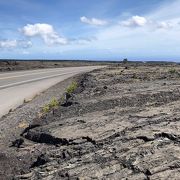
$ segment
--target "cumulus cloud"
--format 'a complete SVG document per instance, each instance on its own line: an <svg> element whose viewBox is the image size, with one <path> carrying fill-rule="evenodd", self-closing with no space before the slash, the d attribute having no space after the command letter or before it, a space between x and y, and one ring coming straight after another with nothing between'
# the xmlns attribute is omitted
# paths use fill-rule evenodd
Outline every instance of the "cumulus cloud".
<svg viewBox="0 0 180 180"><path fill-rule="evenodd" d="M17 40L0 40L0 48L13 48L17 47Z"/></svg>
<svg viewBox="0 0 180 180"><path fill-rule="evenodd" d="M6 49L21 48L28 48L32 46L32 42L31 41L21 40L10 40L6 39L4 40L0 40L0 48L2 49Z"/></svg>
<svg viewBox="0 0 180 180"><path fill-rule="evenodd" d="M92 25L98 26L102 26L107 24L107 21L95 18L88 18L84 16L80 18L81 22Z"/></svg>
<svg viewBox="0 0 180 180"><path fill-rule="evenodd" d="M157 28L162 29L168 29L173 28L173 27L172 23L168 22L161 22L157 24Z"/></svg>
<svg viewBox="0 0 180 180"><path fill-rule="evenodd" d="M148 21L145 17L137 16L132 16L131 18L125 21L122 21L120 24L127 27L141 27L145 26L148 22Z"/></svg>
<svg viewBox="0 0 180 180"><path fill-rule="evenodd" d="M44 24L39 23L35 24L28 24L21 29L21 31L25 36L30 37L40 36L44 41L47 45L51 45L58 44L64 45L68 43L67 39L58 35L58 33L54 30L53 26L49 24Z"/></svg>
<svg viewBox="0 0 180 180"><path fill-rule="evenodd" d="M120 25L127 27L145 27L145 26L150 28L157 29L163 29L165 30L170 29L178 25L179 24L169 21L163 21L153 20L150 18L148 18L148 21L145 17L139 16L133 16L129 19L128 19L125 21L120 22Z"/></svg>

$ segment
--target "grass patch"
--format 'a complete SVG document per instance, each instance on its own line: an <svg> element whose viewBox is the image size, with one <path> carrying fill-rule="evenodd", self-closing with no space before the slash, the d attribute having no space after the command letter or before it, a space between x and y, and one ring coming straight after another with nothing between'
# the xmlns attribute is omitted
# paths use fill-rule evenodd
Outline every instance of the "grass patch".
<svg viewBox="0 0 180 180"><path fill-rule="evenodd" d="M47 113L53 109L59 106L59 103L57 99L53 97L49 103L44 105L42 109L42 111L43 113Z"/></svg>
<svg viewBox="0 0 180 180"><path fill-rule="evenodd" d="M52 98L52 99L49 104L49 107L52 108L57 107L59 104L58 100L56 98Z"/></svg>
<svg viewBox="0 0 180 180"><path fill-rule="evenodd" d="M77 89L78 85L78 83L77 82L73 82L67 87L66 92L66 93L71 94Z"/></svg>
<svg viewBox="0 0 180 180"><path fill-rule="evenodd" d="M44 105L42 108L42 113L44 114L49 112L53 110L58 107L60 103L59 102L56 98L52 98L50 102L49 103ZM66 93L70 95L77 89L78 85L78 84L77 82L73 82L67 87L66 92ZM62 97L60 101L64 102L62 101L64 101L64 97Z"/></svg>

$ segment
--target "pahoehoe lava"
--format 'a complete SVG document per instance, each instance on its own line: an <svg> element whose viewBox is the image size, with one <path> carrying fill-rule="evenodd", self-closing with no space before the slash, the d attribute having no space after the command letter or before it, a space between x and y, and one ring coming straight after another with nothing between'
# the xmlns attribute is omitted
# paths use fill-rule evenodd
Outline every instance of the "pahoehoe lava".
<svg viewBox="0 0 180 180"><path fill-rule="evenodd" d="M16 140L9 147L13 153L0 153L0 179L81 179L130 179L134 180L149 179L153 180L158 179L179 179L180 161L179 155L180 151L180 113L179 109L180 103L180 91L179 87L180 73L180 66L171 64L149 64L123 63L93 71L77 78L78 87L66 103L69 102L68 106L63 105L63 101L55 110L35 119L29 127L25 128Z"/></svg>

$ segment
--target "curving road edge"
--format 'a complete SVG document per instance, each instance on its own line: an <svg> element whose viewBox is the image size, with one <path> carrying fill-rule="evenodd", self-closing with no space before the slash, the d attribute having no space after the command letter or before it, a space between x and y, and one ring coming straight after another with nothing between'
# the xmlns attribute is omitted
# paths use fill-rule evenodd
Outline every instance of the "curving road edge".
<svg viewBox="0 0 180 180"><path fill-rule="evenodd" d="M44 91L54 85L66 79L81 73L83 73L91 71L95 69L103 68L105 66L86 66L84 67L77 67L48 69L27 71L20 71L8 73L1 73L0 76L0 117L7 114L9 111L14 109L23 104L26 99L26 101L30 99L31 99L40 93Z"/></svg>

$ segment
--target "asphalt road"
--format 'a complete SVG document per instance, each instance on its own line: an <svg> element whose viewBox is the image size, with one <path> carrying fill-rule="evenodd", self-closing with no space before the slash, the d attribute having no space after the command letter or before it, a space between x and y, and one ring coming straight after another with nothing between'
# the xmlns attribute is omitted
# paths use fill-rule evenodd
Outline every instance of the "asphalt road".
<svg viewBox="0 0 180 180"><path fill-rule="evenodd" d="M23 104L24 100L28 100L31 99L39 93L45 90L61 81L78 74L81 73L90 71L99 68L101 68L101 66L87 66L83 67L75 67L63 68L45 69L33 70L8 72L4 73L0 73L0 117L1 117L6 114L11 110L16 109L19 105Z"/></svg>

